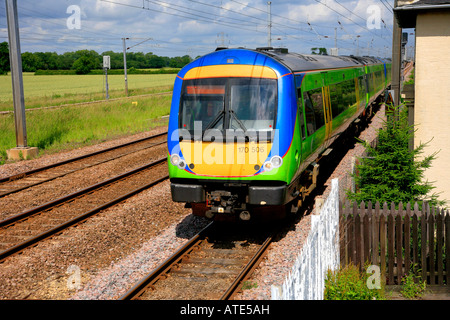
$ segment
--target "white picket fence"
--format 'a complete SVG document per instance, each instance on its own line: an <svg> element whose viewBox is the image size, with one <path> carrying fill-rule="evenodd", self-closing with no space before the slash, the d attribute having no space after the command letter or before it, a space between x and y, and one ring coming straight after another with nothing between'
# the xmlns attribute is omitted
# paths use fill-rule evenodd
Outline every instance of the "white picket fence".
<svg viewBox="0 0 450 320"><path fill-rule="evenodd" d="M324 286L327 270L338 270L340 258L339 253L339 186L338 179L333 179L331 192L321 209L320 214L311 216L311 229L307 239L300 252L289 275L286 278L282 286L278 286L272 285L271 292L272 300L323 300Z"/></svg>

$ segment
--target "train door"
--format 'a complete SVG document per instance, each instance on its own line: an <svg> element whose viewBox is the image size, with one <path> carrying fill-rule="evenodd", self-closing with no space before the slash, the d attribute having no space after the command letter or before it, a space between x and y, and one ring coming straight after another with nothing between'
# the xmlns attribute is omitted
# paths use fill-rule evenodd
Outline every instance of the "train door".
<svg viewBox="0 0 450 320"><path fill-rule="evenodd" d="M331 110L330 93L329 86L324 86L322 89L323 92L324 104L325 126L326 124L326 138L327 140L330 136L332 131L332 117Z"/></svg>
<svg viewBox="0 0 450 320"><path fill-rule="evenodd" d="M300 139L300 144L297 149L295 155L295 159L298 166L302 158L302 144L306 137L305 120L304 116L305 118L303 107L303 97L301 87L302 82L304 75L298 75L300 76L295 76L295 84L297 95L297 119L299 131Z"/></svg>
<svg viewBox="0 0 450 320"><path fill-rule="evenodd" d="M331 110L330 91L329 87L328 74L326 73L322 73L324 82L322 89L323 102L324 112L326 131L325 136L325 140L326 140L330 137L332 130L332 115Z"/></svg>

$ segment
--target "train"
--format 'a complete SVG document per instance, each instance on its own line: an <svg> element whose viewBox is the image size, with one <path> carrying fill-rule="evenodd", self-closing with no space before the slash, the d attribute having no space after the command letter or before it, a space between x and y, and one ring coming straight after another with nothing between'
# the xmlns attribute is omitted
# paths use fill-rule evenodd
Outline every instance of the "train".
<svg viewBox="0 0 450 320"><path fill-rule="evenodd" d="M193 214L220 221L243 221L256 220L260 217L270 218L283 217L288 212L295 212L316 186L322 158L329 156L340 145L335 145L344 132L367 117L378 98L384 95L391 82L391 62L372 57L354 56L306 55L291 52L285 48L264 47L255 49L239 48L220 48L193 61L180 70L174 82L167 137L169 178L172 200L191 208Z"/></svg>

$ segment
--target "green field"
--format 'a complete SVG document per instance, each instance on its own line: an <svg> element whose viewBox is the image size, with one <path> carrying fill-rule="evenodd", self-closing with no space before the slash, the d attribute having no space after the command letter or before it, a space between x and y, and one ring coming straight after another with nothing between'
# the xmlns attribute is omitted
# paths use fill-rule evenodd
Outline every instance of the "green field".
<svg viewBox="0 0 450 320"><path fill-rule="evenodd" d="M28 146L38 147L40 155L89 145L117 137L146 131L158 125L163 125L168 122L161 122L161 116L169 114L170 109L171 95L145 95L143 94L171 91L176 74L162 74L160 75L132 75L128 80L130 98L126 98L124 92L124 75L116 75L109 77L110 93L110 98L119 98L118 100L104 101L91 104L72 105L51 109L43 109L26 112ZM102 76L92 75L75 75L37 76L25 74L24 79L25 104L27 108L75 103L103 99ZM14 122L14 115L10 114L0 115L0 164L6 163L6 150L16 146ZM10 76L0 76L0 110L13 110L11 96L11 83Z"/></svg>
<svg viewBox="0 0 450 320"><path fill-rule="evenodd" d="M26 108L30 108L96 100L100 100L105 98L105 79L104 75L35 75L32 73L24 73L23 78L25 105ZM135 95L163 91L170 91L173 85L176 74L161 74L149 75L137 74L128 76L128 89L130 95ZM12 91L11 76L0 76L0 111L13 110ZM109 94L110 98L125 96L125 84L123 75L108 75Z"/></svg>

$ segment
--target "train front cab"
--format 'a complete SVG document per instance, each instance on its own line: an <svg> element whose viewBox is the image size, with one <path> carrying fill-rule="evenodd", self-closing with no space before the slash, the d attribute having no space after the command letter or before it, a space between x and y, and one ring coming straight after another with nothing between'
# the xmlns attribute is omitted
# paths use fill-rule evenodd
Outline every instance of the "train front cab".
<svg viewBox="0 0 450 320"><path fill-rule="evenodd" d="M285 92L294 92L292 72L260 54L255 54L255 59L265 59L260 65L229 64L225 67L220 65L204 65L195 66L178 76L174 89L174 96L180 96L173 99L169 129L169 172L171 183L172 199L177 202L185 202L192 206L194 214L220 218L239 217L244 220L250 218L250 211L263 205L262 211L273 210L273 206L283 205L289 197L288 183L295 172L295 164L291 163L291 152L297 154L297 162L301 157L301 150L290 150L292 140L294 133L297 110L295 96Z"/></svg>

